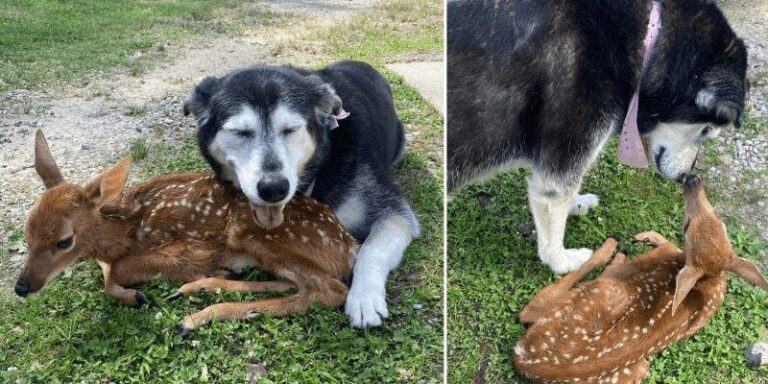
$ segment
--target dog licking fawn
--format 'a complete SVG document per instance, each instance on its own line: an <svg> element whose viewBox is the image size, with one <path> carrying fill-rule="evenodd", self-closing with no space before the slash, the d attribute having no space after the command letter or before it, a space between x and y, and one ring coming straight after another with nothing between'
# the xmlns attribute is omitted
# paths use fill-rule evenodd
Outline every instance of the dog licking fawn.
<svg viewBox="0 0 768 384"><path fill-rule="evenodd" d="M718 219L705 195L699 176L687 176L684 182L685 208L685 242L682 250L656 232L644 232L635 236L635 240L649 243L655 248L631 260L625 260L624 254L618 253L597 279L573 287L589 273L609 262L617 247L616 239L608 239L580 269L563 277L540 291L520 313L520 322L530 324L528 331L517 343L513 357L517 370L528 378L545 383L640 383L649 371L648 356L660 352L669 345L696 332L706 324L723 302L728 271L768 291L768 284L752 262L734 255L724 224Z"/></svg>
<svg viewBox="0 0 768 384"><path fill-rule="evenodd" d="M127 305L140 305L149 301L142 292L128 287L142 283L158 275L170 280L186 283L171 298L193 294L201 290L252 292L294 292L286 296L251 302L214 304L184 319L180 333L184 334L212 320L250 319L262 314L284 316L304 311L317 301L333 308L343 304L348 290L343 281L349 277L358 244L342 227L330 208L306 197L299 197L285 206L283 226L267 230L258 225L246 197L217 182L213 173L189 173L158 176L123 193L132 159L127 158L98 176L83 187L65 182L50 152L42 132L38 131L35 144L35 169L47 188L29 214L26 229L29 257L14 289L20 297L37 292L58 273L77 259L95 258L103 272L106 293ZM256 266L276 276L275 281L235 281L222 278L247 266Z"/></svg>

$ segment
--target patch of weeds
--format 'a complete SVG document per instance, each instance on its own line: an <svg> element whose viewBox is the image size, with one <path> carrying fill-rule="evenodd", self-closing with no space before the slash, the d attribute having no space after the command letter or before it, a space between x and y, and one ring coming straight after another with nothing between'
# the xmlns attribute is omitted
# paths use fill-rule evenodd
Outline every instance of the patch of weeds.
<svg viewBox="0 0 768 384"><path fill-rule="evenodd" d="M130 152L134 160L140 161L146 158L148 153L148 146L146 138L140 138L131 143Z"/></svg>
<svg viewBox="0 0 768 384"><path fill-rule="evenodd" d="M123 114L126 116L132 117L144 115L147 111L147 107L144 105L135 105L131 104L126 107L126 109Z"/></svg>

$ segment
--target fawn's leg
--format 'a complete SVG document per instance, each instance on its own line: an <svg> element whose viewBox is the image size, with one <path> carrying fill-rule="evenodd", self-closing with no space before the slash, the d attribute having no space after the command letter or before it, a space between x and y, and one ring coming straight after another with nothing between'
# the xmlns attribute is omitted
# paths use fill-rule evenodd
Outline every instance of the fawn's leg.
<svg viewBox="0 0 768 384"><path fill-rule="evenodd" d="M626 261L626 255L620 252L614 256L612 261L599 276L604 277L614 276Z"/></svg>
<svg viewBox="0 0 768 384"><path fill-rule="evenodd" d="M248 320L258 317L263 314L274 316L286 316L306 311L314 302L320 302L332 308L341 306L346 298L348 289L340 280L328 279L317 284L324 289L319 290L299 288L298 292L290 296L243 303L223 303L212 305L185 318L179 330L179 335L184 336L195 329L210 322L214 317L218 320Z"/></svg>
<svg viewBox="0 0 768 384"><path fill-rule="evenodd" d="M679 249L671 243L662 235L657 232L653 231L647 231L645 232L641 232L634 236L633 242L643 242L655 247L659 247L665 245L669 245L678 249Z"/></svg>
<svg viewBox="0 0 768 384"><path fill-rule="evenodd" d="M541 318L554 311L564 303L568 298L570 289L578 282L594 270L606 264L610 259L617 247L617 241L612 238L608 238L600 248L596 250L588 260L577 270L564 276L555 282L538 292L534 297L523 309L520 313L520 321L523 323L532 323Z"/></svg>
<svg viewBox="0 0 768 384"><path fill-rule="evenodd" d="M684 255L681 249L669 241L660 234L654 231L646 231L636 235L633 240L635 242L643 242L655 247L644 254L649 257L654 257L661 254L674 258L680 261L684 261Z"/></svg>
<svg viewBox="0 0 768 384"><path fill-rule="evenodd" d="M149 301L143 292L133 289L126 289L115 281L112 265L106 263L101 261L98 261L103 273L104 281L104 292L111 296L115 297L121 304L131 306L136 306L149 303Z"/></svg>
<svg viewBox="0 0 768 384"><path fill-rule="evenodd" d="M212 270L214 251L212 247L189 241L179 241L165 244L118 260L114 263L112 272L116 282L124 286L136 285L148 281L160 273L166 280L189 282L204 278Z"/></svg>
<svg viewBox="0 0 768 384"><path fill-rule="evenodd" d="M230 291L247 293L262 292L285 292L296 288L294 284L288 281L283 280L267 281L242 281L230 280L214 277L210 277L197 280L183 285L174 293L166 297L166 300L170 300L175 299L184 295L192 295L198 292L206 290L218 293L222 291Z"/></svg>

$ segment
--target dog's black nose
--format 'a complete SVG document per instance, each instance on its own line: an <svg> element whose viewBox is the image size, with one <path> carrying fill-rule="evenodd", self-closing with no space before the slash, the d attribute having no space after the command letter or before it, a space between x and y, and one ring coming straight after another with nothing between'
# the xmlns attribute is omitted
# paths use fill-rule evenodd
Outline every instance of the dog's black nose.
<svg viewBox="0 0 768 384"><path fill-rule="evenodd" d="M265 201L272 203L280 201L284 199L288 193L290 188L289 181L283 177L276 178L267 178L260 180L257 184L258 196Z"/></svg>
<svg viewBox="0 0 768 384"><path fill-rule="evenodd" d="M29 294L29 286L26 282L22 281L18 281L15 286L14 289L15 292L18 296L25 297Z"/></svg>

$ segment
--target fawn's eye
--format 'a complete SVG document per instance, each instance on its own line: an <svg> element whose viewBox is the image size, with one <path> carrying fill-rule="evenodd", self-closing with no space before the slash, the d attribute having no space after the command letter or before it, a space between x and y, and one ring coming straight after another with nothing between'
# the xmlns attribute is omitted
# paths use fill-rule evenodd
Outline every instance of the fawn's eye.
<svg viewBox="0 0 768 384"><path fill-rule="evenodd" d="M64 239L60 240L56 243L56 247L61 250L63 250L67 249L71 247L73 243L73 236L71 236Z"/></svg>

